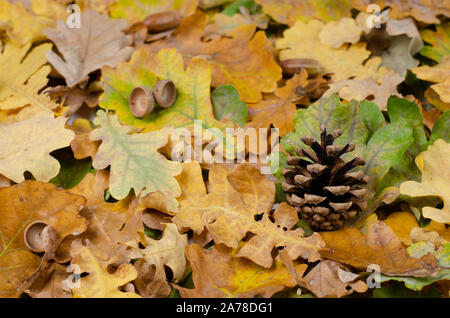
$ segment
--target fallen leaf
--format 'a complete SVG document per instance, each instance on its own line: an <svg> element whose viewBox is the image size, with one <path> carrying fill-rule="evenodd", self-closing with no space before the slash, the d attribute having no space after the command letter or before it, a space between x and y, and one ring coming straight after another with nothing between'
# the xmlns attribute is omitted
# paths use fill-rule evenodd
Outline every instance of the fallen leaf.
<svg viewBox="0 0 450 318"><path fill-rule="evenodd" d="M248 113L248 109L246 104L241 100L238 92L233 86L229 85L222 85L217 88L211 93L211 97L214 115L216 119L220 120L224 119L229 118L239 125L239 126L243 126L246 122Z"/></svg>
<svg viewBox="0 0 450 318"><path fill-rule="evenodd" d="M122 63L115 69L106 66L102 70L103 75L101 84L105 91L100 98L100 107L110 110L114 110L123 123L140 128L144 128L148 131L158 130L168 125L178 128L186 128L193 127L194 121L200 120L205 128L214 127L222 129L228 125L214 120L210 97L210 71L206 62L202 59L194 58L189 64L185 71L182 56L174 49L164 49L154 56L146 49L139 49L134 53L130 62ZM158 78L172 80L177 88L177 97L174 104L169 108L154 112L141 119L134 117L129 108L128 99L134 87L139 86L144 86L150 89L155 85Z"/></svg>
<svg viewBox="0 0 450 318"><path fill-rule="evenodd" d="M180 188L177 182L173 177L179 174L181 170L179 163L168 160L157 151L167 143L169 136L169 128L154 132L128 135L130 128L121 125L116 115L108 114L101 110L99 110L94 124L100 126L90 133L90 139L103 141L92 163L95 169L104 169L111 165L110 191L112 196L119 200L126 197L132 188L143 196L149 193L159 191L166 197L168 209L176 212L178 204L175 198L181 194Z"/></svg>
<svg viewBox="0 0 450 318"><path fill-rule="evenodd" d="M22 284L39 266L41 257L31 252L26 246L24 240L24 229L34 221L40 221L48 224L55 229L60 240L71 234L77 235L86 230L86 220L78 215L78 212L85 201L81 196L67 193L66 191L58 190L53 184L29 180L17 185L0 189L0 240L1 244L0 259L0 267L4 270L0 271L0 296L5 297L19 297L18 289Z"/></svg>
<svg viewBox="0 0 450 318"><path fill-rule="evenodd" d="M101 141L93 141L89 139L89 135L93 128L89 120L81 118L77 118L79 119L74 120L70 128L75 134L75 138L71 141L70 145L76 159L83 159L91 157L93 159L98 150Z"/></svg>
<svg viewBox="0 0 450 318"><path fill-rule="evenodd" d="M11 3L11 1L4 0L0 0L0 30L3 28L2 23L6 24L7 35L11 40L12 43L18 46L27 45L30 43L45 39L43 32L43 28L54 27L56 18L65 18L65 6L55 1L37 0L31 0L29 7L18 1Z"/></svg>
<svg viewBox="0 0 450 318"><path fill-rule="evenodd" d="M79 278L79 287L75 286L71 288L74 298L140 298L140 296L131 292L124 292L120 291L119 287L123 286L137 277L137 273L134 267L130 264L123 264L119 266L113 274L109 273L105 264L97 259L89 246L83 246L80 241L74 241L72 244L71 253L72 259L71 264L79 267L81 273L88 273L88 276Z"/></svg>
<svg viewBox="0 0 450 318"><path fill-rule="evenodd" d="M285 31L282 38L276 41L276 48L280 50L280 59L283 60L294 58L306 58L315 59L323 67L325 72L334 74L332 78L334 82L350 78L360 80L368 78L372 78L380 83L387 72L386 67L380 67L381 59L378 57L369 58L371 52L366 49L366 43L360 43L335 49L318 41L319 35L325 27L323 22L316 20L311 20L307 23L297 21L294 26Z"/></svg>
<svg viewBox="0 0 450 318"><path fill-rule="evenodd" d="M186 17L194 13L198 4L198 0L187 0L183 1L175 0L154 0L150 1L146 0L136 0L131 2L127 0L117 0L109 9L112 18L122 18L126 19L132 23L136 23L144 20L148 15L165 11L178 11L181 15Z"/></svg>
<svg viewBox="0 0 450 318"><path fill-rule="evenodd" d="M350 43L354 44L360 41L361 34L365 29L361 26L357 25L356 21L351 18L343 18L338 21L331 21L327 23L319 33L319 39L322 44L325 44L337 49L346 43Z"/></svg>
<svg viewBox="0 0 450 318"><path fill-rule="evenodd" d="M183 288L176 285L173 286L180 292L182 297L195 298L233 298L270 297L277 292L287 287L294 287L296 283L287 268L280 262L276 261L274 266L269 269L263 268L247 260L235 256L236 251L221 245L215 245L213 249L209 251L196 244L190 244L186 250L186 256L190 263L193 270L194 289ZM298 265L298 270L304 272L306 269L306 265Z"/></svg>
<svg viewBox="0 0 450 318"><path fill-rule="evenodd" d="M380 266L381 273L386 275L397 276L425 277L437 273L438 267L434 255L427 255L421 258L414 258L410 257L400 241L389 227L381 221L377 221L370 224L367 231L364 235L354 227L346 227L337 231L320 233L328 249L321 252L322 256L351 266L364 271L371 263Z"/></svg>
<svg viewBox="0 0 450 318"><path fill-rule="evenodd" d="M255 26L249 25L242 25L234 30L229 37L207 42L202 41L201 36L207 22L207 16L202 13L197 13L184 20L169 39L153 43L149 46L153 52L158 52L161 48L174 47L189 60L193 57L200 56L206 59L212 70L212 86L217 87L221 85L232 85L237 89L242 100L248 103L258 103L262 97L261 93L272 92L277 88L276 82L281 79L281 69L275 61L269 49L269 43L264 33L260 31L255 33Z"/></svg>
<svg viewBox="0 0 450 318"><path fill-rule="evenodd" d="M412 229L418 226L418 222L412 213L404 211L399 212L395 212L390 214L383 222L392 229L395 234L402 243L408 246L412 244L410 234Z"/></svg>
<svg viewBox="0 0 450 318"><path fill-rule="evenodd" d="M450 208L449 203L450 197L449 188L447 184L450 178L449 171L450 145L443 140L439 139L434 142L434 145L428 147L427 151L420 154L416 159L416 163L422 174L422 178L421 182L413 181L408 181L401 184L400 189L400 193L413 197L436 196L443 200L444 204L443 208L425 207L422 210L423 216L440 223L450 223Z"/></svg>
<svg viewBox="0 0 450 318"><path fill-rule="evenodd" d="M70 289L68 289L65 283L66 280L69 279L70 274L67 270L66 266L61 265L57 263L50 263L48 267L41 273L39 277L28 290L24 291L29 295L34 298L71 298L72 296Z"/></svg>
<svg viewBox="0 0 450 318"><path fill-rule="evenodd" d="M34 176L36 180L47 181L56 176L60 168L59 162L48 153L58 149L67 147L73 138L75 134L64 127L66 119L62 117L57 118L37 117L8 125L0 126L0 134L2 137L0 141L0 173L15 182L19 183L24 180L23 172L28 171Z"/></svg>
<svg viewBox="0 0 450 318"><path fill-rule="evenodd" d="M87 10L81 14L81 28L69 28L64 21L58 20L56 29L45 29L44 32L47 37L55 43L64 60L60 56L53 52L47 52L47 59L66 80L67 85L70 87L87 80L89 73L98 69L105 65L113 67L120 62L128 59L133 51L133 47L130 47L131 39L121 32L127 26L126 21L122 20L110 20L107 15L102 15L92 10Z"/></svg>
<svg viewBox="0 0 450 318"><path fill-rule="evenodd" d="M292 26L297 20L306 21L312 18L317 18L325 21L336 20L345 17L350 16L350 12L351 6L349 1L344 1L338 2L331 0L256 0L254 1L262 6L264 12L272 17L278 22Z"/></svg>
<svg viewBox="0 0 450 318"><path fill-rule="evenodd" d="M441 25L436 25L436 32L428 29L424 29L419 32L425 42L432 45L427 45L421 49L420 54L429 58L437 62L439 62L446 56L450 55L450 23L446 23Z"/></svg>
<svg viewBox="0 0 450 318"><path fill-rule="evenodd" d="M30 50L30 43L20 48L12 45L8 44L0 55L0 66L2 70L0 77L0 110L10 110L15 109L18 113L14 114L16 118L13 122L34 117L53 115L52 109L56 108L57 104L51 101L50 98L43 94L37 94L46 85L48 81L47 77L50 72L50 67L46 63L45 55L52 47L48 44L43 44Z"/></svg>
<svg viewBox="0 0 450 318"><path fill-rule="evenodd" d="M348 268L339 263L329 260L323 260L314 267L302 279L306 288L312 292L318 297L335 297L339 298L351 294L355 291L361 293L365 292L367 289L367 285L361 280L354 281L355 277L351 273ZM346 275L352 275L352 279L349 281L342 280L342 275Z"/></svg>
<svg viewBox="0 0 450 318"><path fill-rule="evenodd" d="M440 63L435 66L422 66L412 69L411 71L416 74L418 78L431 82L436 83L430 87L439 95L441 100L446 103L450 103L450 55L442 59Z"/></svg>
<svg viewBox="0 0 450 318"><path fill-rule="evenodd" d="M341 98L349 101L353 99L358 101L362 101L369 98L383 110L386 109L388 99L392 96L402 96L398 93L397 86L404 81L404 78L395 72L387 73L379 85L373 78L369 78L362 80L356 80L352 79L348 80L344 80L329 84L329 88L323 95L323 97L327 98L337 92Z"/></svg>
<svg viewBox="0 0 450 318"><path fill-rule="evenodd" d="M306 95L305 88L308 82L307 80L308 75L305 69L300 74L296 74L293 78L286 82L286 86L275 89L275 98L264 100L256 104L248 104L250 122L245 126L257 129L262 128L269 128L273 124L274 128L278 128L280 136L282 136L294 130L293 120L296 110L295 102Z"/></svg>

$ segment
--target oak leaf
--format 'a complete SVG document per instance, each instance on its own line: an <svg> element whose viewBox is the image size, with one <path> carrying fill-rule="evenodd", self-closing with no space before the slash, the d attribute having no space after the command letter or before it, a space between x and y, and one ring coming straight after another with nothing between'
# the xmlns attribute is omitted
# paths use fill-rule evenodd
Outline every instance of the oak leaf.
<svg viewBox="0 0 450 318"><path fill-rule="evenodd" d="M194 13L198 4L198 0L185 0L181 1L175 0L136 0L131 2L127 0L119 0L110 6L109 10L112 18L122 18L126 19L132 23L142 22L148 15L165 11L176 11L186 17Z"/></svg>
<svg viewBox="0 0 450 318"><path fill-rule="evenodd" d="M292 26L297 20L306 21L312 18L317 18L325 21L336 20L340 18L350 16L351 4L347 1L343 2L339 2L332 0L256 0L255 2L262 5L264 12L272 17L278 22Z"/></svg>
<svg viewBox="0 0 450 318"><path fill-rule="evenodd" d="M437 62L439 62L446 56L450 55L450 23L446 23L441 25L436 25L436 32L426 29L421 30L420 34L425 42L432 45L427 45L420 50L420 54L429 58Z"/></svg>
<svg viewBox="0 0 450 318"><path fill-rule="evenodd" d="M312 292L318 297L335 297L339 298L350 294L354 291L361 293L365 292L368 288L366 284L362 281L357 279L358 275L353 273L345 266L337 262L330 260L322 260L314 267L301 279L305 287Z"/></svg>
<svg viewBox="0 0 450 318"><path fill-rule="evenodd" d="M428 66L423 66L411 69L411 71L417 75L417 77L423 80L429 81L437 84L432 85L430 88L434 90L439 95L441 100L446 103L450 103L450 56L447 56L442 59L440 63L432 67Z"/></svg>
<svg viewBox="0 0 450 318"><path fill-rule="evenodd" d="M158 52L161 48L174 47L188 60L196 56L204 57L211 64L212 74L212 86L216 87L225 84L232 85L237 89L242 100L248 103L258 103L262 97L261 93L271 92L275 90L277 81L281 79L281 69L272 56L269 43L263 31L255 32L255 25L241 25L231 32L230 37L204 42L201 37L207 22L207 16L202 13L196 13L183 21L169 39L155 42L149 45L153 52Z"/></svg>
<svg viewBox="0 0 450 318"><path fill-rule="evenodd" d="M60 166L59 162L48 153L53 151L68 146L74 136L73 132L65 128L65 123L66 119L62 117L57 118L47 117L38 117L11 124L0 126L0 134L2 137L0 141L0 173L13 181L18 183L24 180L23 172L28 171L34 176L36 180L48 181L59 173Z"/></svg>
<svg viewBox="0 0 450 318"><path fill-rule="evenodd" d="M79 118L74 120L70 128L75 134L75 138L71 141L70 145L73 152L75 158L79 160L84 159L89 157L94 158L100 144L100 141L93 141L89 139L89 133L93 130L90 120Z"/></svg>
<svg viewBox="0 0 450 318"><path fill-rule="evenodd" d="M54 27L56 19L61 18L65 18L66 14L65 13L66 7L63 5L55 1L39 0L30 0L28 6L23 3L16 0L14 4L7 0L0 0L0 30L5 28L7 35L13 44L19 46L24 46L30 43L45 39L43 32L44 28Z"/></svg>
<svg viewBox="0 0 450 318"><path fill-rule="evenodd" d="M90 140L101 140L102 142L92 164L95 169L104 169L111 165L110 192L115 199L122 199L126 197L132 188L143 196L151 192L161 192L167 199L168 210L177 211L178 203L175 198L181 194L180 188L174 177L182 171L179 163L168 160L157 150L167 144L171 128L165 128L159 131L137 134L129 134L131 128L121 125L116 115L112 115L100 110L94 122L98 127L90 133Z"/></svg>
<svg viewBox="0 0 450 318"><path fill-rule="evenodd" d="M39 266L41 257L33 253L25 246L24 237L24 230L31 222L40 221L51 225L56 231L60 240L72 234L77 235L86 230L86 220L80 217L78 213L85 201L83 197L57 189L54 185L38 181L32 181L28 180L20 184L5 188L0 188L0 259L0 296L5 297L18 297L18 289L24 280L30 276Z"/></svg>
<svg viewBox="0 0 450 318"><path fill-rule="evenodd" d="M418 226L418 223L415 217L412 213L404 211L399 212L395 212L390 214L383 222L391 228L402 243L408 246L412 244L411 238L410 234L412 229Z"/></svg>
<svg viewBox="0 0 450 318"><path fill-rule="evenodd" d="M361 270L366 270L370 264L377 264L380 268L382 274L393 276L404 276L423 277L431 275L438 271L438 266L434 257L430 254L417 259L410 257L408 253L393 231L385 224L381 221L375 221L368 226L367 232L363 235L360 231L353 227L346 227L336 231L320 233L328 249L321 252L322 256L351 266Z"/></svg>
<svg viewBox="0 0 450 318"><path fill-rule="evenodd" d="M276 41L276 48L280 50L280 59L283 60L294 58L307 58L317 60L327 73L333 73L332 81L338 81L351 78L359 80L370 78L374 78L378 83L382 81L383 77L387 72L386 67L380 67L381 59L378 57L368 59L370 55L365 43L360 43L335 49L327 45L322 44L319 40L319 35L325 27L323 22L316 20L311 20L307 23L299 21L293 26L284 32L284 37Z"/></svg>
<svg viewBox="0 0 450 318"><path fill-rule="evenodd" d="M2 122L6 124L35 117L53 115L52 109L56 108L57 104L51 101L49 97L44 94L37 94L41 89L46 86L48 81L47 77L50 72L50 66L44 64L47 63L45 55L52 47L48 44L43 44L30 50L31 45L28 44L22 47L18 47L8 44L0 55L0 67L2 71L0 74L0 110L14 110L13 119L7 117Z"/></svg>
<svg viewBox="0 0 450 318"><path fill-rule="evenodd" d="M287 287L293 287L297 284L286 267L281 262L276 261L274 266L269 269L261 267L247 260L235 256L236 251L220 244L216 244L213 249L209 251L196 244L190 244L186 250L186 256L190 263L193 270L194 289L183 288L176 285L173 286L180 292L182 297L205 298L233 298L237 297L248 298L257 296L262 297L270 297L277 292ZM303 273L306 269L306 265L297 265L297 270Z"/></svg>
<svg viewBox="0 0 450 318"><path fill-rule="evenodd" d="M129 62L120 64L116 69L109 67L103 67L101 85L104 89L104 93L100 98L100 107L115 111L122 123L140 128L144 128L148 131L158 130L170 125L176 128L188 128L193 126L195 120L201 120L204 127L224 128L225 124L215 120L213 115L210 97L210 88L211 74L207 64L203 59L193 58L185 71L182 56L174 49L164 49L154 55L147 49L143 48L136 51ZM166 109L155 112L141 119L134 117L129 108L128 100L132 90L137 86L144 86L150 89L155 85L158 79L168 79L173 81L177 89L177 97L173 105Z"/></svg>
<svg viewBox="0 0 450 318"><path fill-rule="evenodd" d="M88 79L88 74L106 65L114 67L120 62L128 59L133 51L133 48L129 46L132 40L121 31L126 28L127 24L125 20L110 20L107 15L102 15L92 10L87 10L81 14L81 28L69 28L64 21L58 20L56 29L45 29L44 32L47 37L55 43L64 60L60 56L53 52L47 52L47 58L50 62L66 80L67 85L71 87Z"/></svg>
<svg viewBox="0 0 450 318"><path fill-rule="evenodd" d="M422 212L424 217L429 218L437 222L442 223L450 224L450 188L447 181L450 180L450 145L441 139L437 139L433 146L429 146L427 150L419 155L416 159L416 163L419 169L422 173L422 178L421 182L413 181L408 181L401 184L400 189L400 193L413 197L437 196L443 201L444 205L442 209L431 207L423 207Z"/></svg>
<svg viewBox="0 0 450 318"><path fill-rule="evenodd" d="M293 78L286 82L286 85L275 90L275 98L263 100L257 104L250 104L248 105L250 121L245 127L252 127L256 129L261 128L269 128L272 123L275 128L279 128L280 137L294 130L293 119L296 112L296 107L295 105L298 100L304 97L305 93L304 89L307 85L308 81L308 75L305 69L300 74L296 74Z"/></svg>
<svg viewBox="0 0 450 318"><path fill-rule="evenodd" d="M113 274L109 273L106 264L98 260L89 246L83 246L80 241L73 241L71 251L72 260L71 264L75 264L80 267L81 273L90 273L85 277L79 279L80 286L75 286L71 287L74 298L140 298L140 296L132 292L122 292L119 288L125 285L137 277L137 273L134 267L130 264L123 264L119 266Z"/></svg>
<svg viewBox="0 0 450 318"><path fill-rule="evenodd" d="M361 35L364 30L364 26L357 25L357 21L351 18L343 18L338 21L332 21L327 23L324 27L319 34L319 39L322 44L328 45L334 48L338 48L346 43L350 43L354 44L359 42Z"/></svg>

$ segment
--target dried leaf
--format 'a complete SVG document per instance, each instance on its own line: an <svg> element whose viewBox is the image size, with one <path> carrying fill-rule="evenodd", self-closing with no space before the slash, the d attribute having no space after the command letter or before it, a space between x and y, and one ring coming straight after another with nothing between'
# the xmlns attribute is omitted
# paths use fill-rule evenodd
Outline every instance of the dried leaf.
<svg viewBox="0 0 450 318"><path fill-rule="evenodd" d="M58 161L48 154L54 150L68 146L74 136L73 132L65 128L65 118L61 117L57 118L38 117L0 127L0 134L2 137L0 141L0 173L15 182L19 183L24 180L23 172L28 171L33 174L36 180L48 181L57 175L60 168Z"/></svg>
<svg viewBox="0 0 450 318"><path fill-rule="evenodd" d="M332 232L322 232L321 235L328 249L321 253L323 257L344 263L364 271L371 263L380 266L381 273L386 275L399 276L425 277L437 273L438 267L435 257L431 255L427 255L421 258L413 258L409 256L406 250L402 245L400 240L396 237L394 232L385 224L381 221L377 221L370 224L367 231L364 235L354 227L348 227Z"/></svg>
<svg viewBox="0 0 450 318"><path fill-rule="evenodd" d="M235 256L236 251L221 245L215 245L211 251L203 249L197 243L187 246L186 255L193 269L193 277L195 289L187 289L174 285L180 292L182 297L205 298L234 298L238 297L243 298L258 297L270 297L277 292L287 287L294 287L296 283L288 270L281 262L277 261L273 267L269 269L263 268L247 260ZM300 264L298 270L304 272L307 266Z"/></svg>
<svg viewBox="0 0 450 318"><path fill-rule="evenodd" d="M273 92L276 88L276 82L281 79L281 69L273 58L269 47L269 43L264 33L260 31L255 34L255 26L249 25L242 25L234 30L229 37L207 42L202 41L201 37L207 22L207 16L201 13L197 13L185 19L169 39L156 42L149 45L153 52L158 52L161 48L174 47L188 59L195 56L201 56L208 60L212 70L212 86L217 87L221 85L232 85L237 89L242 100L248 103L258 103L262 97L261 92Z"/></svg>
<svg viewBox="0 0 450 318"><path fill-rule="evenodd" d="M92 10L87 10L81 14L81 28L69 28L65 22L60 20L57 23L57 28L44 30L45 35L55 43L64 60L60 56L53 52L47 52L47 58L50 62L66 80L68 86L72 87L79 83L88 80L88 74L106 65L113 67L120 62L128 59L134 49L130 47L131 39L121 32L126 26L126 21L122 20L110 20L107 15L102 15Z"/></svg>
<svg viewBox="0 0 450 318"><path fill-rule="evenodd" d="M441 25L436 25L436 32L426 29L420 31L420 34L425 42L431 44L426 46L421 49L420 54L429 58L437 62L439 62L446 56L450 55L450 23L446 23Z"/></svg>
<svg viewBox="0 0 450 318"><path fill-rule="evenodd" d="M79 217L78 212L85 201L81 196L67 193L66 191L57 190L54 185L38 181L26 181L21 184L5 188L0 188L0 244L1 248L0 255L0 287L0 296L5 297L19 297L18 290L24 280L30 276L39 266L41 257L33 253L25 247L24 236L24 230L31 223L38 220L52 226L56 231L60 240L71 234L77 235L86 230L86 219Z"/></svg>
<svg viewBox="0 0 450 318"><path fill-rule="evenodd" d="M318 297L335 297L339 298L351 294L355 291L361 293L365 292L367 290L367 286L362 280L354 281L355 279L354 274L350 273L348 268L339 263L329 260L323 260L312 269L307 275L302 278L306 288L312 292ZM352 276L349 281L343 280L343 275Z"/></svg>
<svg viewBox="0 0 450 318"><path fill-rule="evenodd" d="M411 240L410 234L412 229L418 226L418 222L412 213L403 211L401 212L395 212L390 214L383 222L390 227L398 238L399 238L402 243L409 246L413 243Z"/></svg>
<svg viewBox="0 0 450 318"><path fill-rule="evenodd" d="M371 52L365 49L366 43L360 43L349 46L336 49L323 44L317 40L325 25L321 21L315 20L311 20L307 23L297 21L294 26L284 32L284 37L276 41L276 48L281 50L280 57L281 61L292 58L306 58L315 59L324 69L326 73L335 73L332 78L335 82L346 79L352 78L358 80L362 80L368 78L372 78L380 83L387 72L385 67L380 67L381 59L378 57L368 59Z"/></svg>
<svg viewBox="0 0 450 318"><path fill-rule="evenodd" d="M440 63L435 66L423 66L411 69L416 74L418 78L435 83L438 83L431 86L432 89L439 95L441 100L446 103L450 103L450 55L442 59Z"/></svg>
<svg viewBox="0 0 450 318"><path fill-rule="evenodd" d="M71 264L79 266L81 273L89 273L89 276L79 278L80 287L79 288L75 286L71 288L74 298L140 298L140 296L131 292L123 292L118 289L120 287L135 279L137 275L135 268L130 264L123 264L118 267L116 271L112 274L108 272L106 265L97 259L89 246L83 246L80 241L73 241L71 251L72 260Z"/></svg>
<svg viewBox="0 0 450 318"><path fill-rule="evenodd" d="M422 173L422 182L408 181L401 184L400 189L400 193L413 197L437 196L445 203L442 209L431 207L423 207L422 212L424 217L429 218L440 223L450 223L450 208L449 204L450 196L450 189L448 186L448 180L450 180L449 170L450 145L443 140L437 139L433 145L428 147L428 150L420 154L416 159L416 163L419 169Z"/></svg>
<svg viewBox="0 0 450 318"><path fill-rule="evenodd" d="M354 44L360 41L361 34L365 29L361 26L357 25L357 23L354 19L350 18L343 18L338 21L332 21L326 24L319 34L319 39L322 44L325 44L337 49L346 43L350 43Z"/></svg>

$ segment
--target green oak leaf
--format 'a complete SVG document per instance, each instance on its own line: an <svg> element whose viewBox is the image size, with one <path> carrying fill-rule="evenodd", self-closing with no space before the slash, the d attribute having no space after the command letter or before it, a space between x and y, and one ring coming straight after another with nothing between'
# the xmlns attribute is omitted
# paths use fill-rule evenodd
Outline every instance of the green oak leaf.
<svg viewBox="0 0 450 318"><path fill-rule="evenodd" d="M438 298L442 297L439 292L435 289L431 289L430 291L424 292L413 291L399 284L392 286L381 286L380 288L376 288L373 293L373 298Z"/></svg>
<svg viewBox="0 0 450 318"><path fill-rule="evenodd" d="M182 172L181 165L177 162L170 161L157 150L167 144L171 130L169 127L160 130L147 133L130 134L131 128L120 124L118 117L99 110L94 122L98 127L90 133L90 139L102 141L93 161L94 168L100 170L111 166L110 191L113 197L120 200L126 197L132 188L137 193L141 192L142 197L151 192L161 192L166 198L168 210L176 212L178 208L177 198L181 193L180 186L174 177Z"/></svg>
<svg viewBox="0 0 450 318"><path fill-rule="evenodd" d="M57 176L48 181L59 187L66 189L70 189L74 187L80 183L83 179L87 173L95 173L95 171L92 167L92 160L89 158L78 160L73 157L72 153L65 151L58 151L51 154L58 159L61 167L59 172Z"/></svg>
<svg viewBox="0 0 450 318"><path fill-rule="evenodd" d="M448 143L450 143L450 111L446 111L440 116L436 122L433 127L432 134L431 132L430 144L432 144L438 139L442 139Z"/></svg>
<svg viewBox="0 0 450 318"><path fill-rule="evenodd" d="M380 109L375 103L368 101L365 100L361 102L361 116L364 123L371 133L371 135L377 130L387 123Z"/></svg>
<svg viewBox="0 0 450 318"><path fill-rule="evenodd" d="M247 106L240 98L238 91L233 86L229 85L222 85L217 88L213 91L211 95L214 117L219 120L229 118L241 126L243 126L247 119L248 111Z"/></svg>

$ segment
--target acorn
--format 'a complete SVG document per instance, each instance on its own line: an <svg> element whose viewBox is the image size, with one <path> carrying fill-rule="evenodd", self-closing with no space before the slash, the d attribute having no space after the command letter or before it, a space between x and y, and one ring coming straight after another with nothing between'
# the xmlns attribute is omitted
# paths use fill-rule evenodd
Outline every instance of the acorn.
<svg viewBox="0 0 450 318"><path fill-rule="evenodd" d="M51 226L41 221L35 221L27 226L24 232L24 241L26 246L32 251L36 253L50 252L53 253L55 252L58 245L58 235L55 229Z"/></svg>
<svg viewBox="0 0 450 318"><path fill-rule="evenodd" d="M182 17L178 12L174 11L164 11L166 12L161 12L149 15L145 18L143 22L147 27L148 31L152 33L156 33L166 31L172 29L176 27L181 23Z"/></svg>
<svg viewBox="0 0 450 318"><path fill-rule="evenodd" d="M159 106L164 107L162 108L167 108L173 105L177 96L176 88L174 83L170 80L162 80L157 82L152 91L154 98Z"/></svg>
<svg viewBox="0 0 450 318"><path fill-rule="evenodd" d="M309 75L317 75L323 73L323 69L317 60L305 58L295 58L293 59L289 59L279 62L285 76L292 76L296 74L296 73L300 73L303 69L307 70Z"/></svg>
<svg viewBox="0 0 450 318"><path fill-rule="evenodd" d="M129 104L130 110L135 117L139 118L143 118L151 113L155 106L155 101L151 92L147 88L142 86L138 86L133 89L129 97Z"/></svg>

